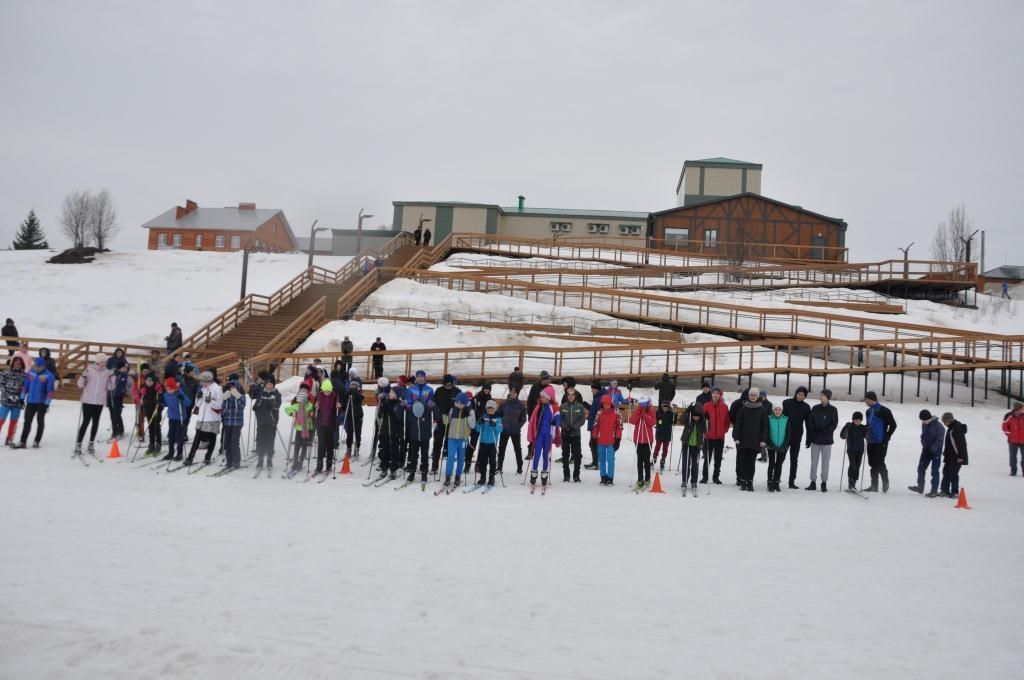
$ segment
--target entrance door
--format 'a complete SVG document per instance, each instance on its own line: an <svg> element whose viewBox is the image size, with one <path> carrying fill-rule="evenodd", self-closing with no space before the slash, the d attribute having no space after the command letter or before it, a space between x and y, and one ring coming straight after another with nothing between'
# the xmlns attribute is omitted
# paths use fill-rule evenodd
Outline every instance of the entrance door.
<svg viewBox="0 0 1024 680"><path fill-rule="evenodd" d="M825 259L825 250L827 246L827 239L823 236L812 237L812 246L810 252L810 258L813 259L821 260Z"/></svg>

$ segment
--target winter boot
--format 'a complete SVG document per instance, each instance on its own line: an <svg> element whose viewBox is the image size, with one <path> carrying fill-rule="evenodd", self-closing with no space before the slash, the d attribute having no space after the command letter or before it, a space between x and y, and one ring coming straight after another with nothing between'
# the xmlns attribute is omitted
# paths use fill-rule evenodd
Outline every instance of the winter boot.
<svg viewBox="0 0 1024 680"><path fill-rule="evenodd" d="M934 489L932 489L926 496L929 498L934 498L938 496L938 491Z"/></svg>
<svg viewBox="0 0 1024 680"><path fill-rule="evenodd" d="M791 479L788 484L788 488L791 489L797 489L799 488L797 484L796 485L795 480Z"/></svg>
<svg viewBox="0 0 1024 680"><path fill-rule="evenodd" d="M889 477L887 470L881 472L882 481L883 485L882 489L883 493L887 493L890 487Z"/></svg>
<svg viewBox="0 0 1024 680"><path fill-rule="evenodd" d="M445 487L450 487L451 485L451 477L452 476L446 475L443 485Z"/></svg>
<svg viewBox="0 0 1024 680"><path fill-rule="evenodd" d="M174 457L174 460L177 461L182 461L183 459L183 457L181 453L178 454L178 455Z"/></svg>
<svg viewBox="0 0 1024 680"><path fill-rule="evenodd" d="M693 483L691 486L692 493L696 498L697 494L697 484Z"/></svg>
<svg viewBox="0 0 1024 680"><path fill-rule="evenodd" d="M867 488L863 490L866 492L878 492L878 484L879 474L873 471L869 474L871 474L871 485Z"/></svg>
<svg viewBox="0 0 1024 680"><path fill-rule="evenodd" d="M392 480L396 480L398 475L397 470L396 468L396 470L392 470L389 475L389 479Z"/></svg>
<svg viewBox="0 0 1024 680"><path fill-rule="evenodd" d="M907 489L918 494L922 494L923 492L923 488L922 486L914 485L910 485Z"/></svg>
<svg viewBox="0 0 1024 680"><path fill-rule="evenodd" d="M811 481L809 486L804 489L806 490L813 491L817 490L817 486L815 481Z"/></svg>
<svg viewBox="0 0 1024 680"><path fill-rule="evenodd" d="M720 480L718 475L715 475L712 480L712 483L716 485L721 485L722 483Z"/></svg>
<svg viewBox="0 0 1024 680"><path fill-rule="evenodd" d="M173 453L169 453L160 460L164 461L170 461L174 459Z"/></svg>
<svg viewBox="0 0 1024 680"><path fill-rule="evenodd" d="M825 493L826 491L827 493L827 482L823 481L822 480L821 487L821 492Z"/></svg>
<svg viewBox="0 0 1024 680"><path fill-rule="evenodd" d="M754 490L754 486L752 480L747 480L745 483L745 490L749 492L753 492Z"/></svg>
<svg viewBox="0 0 1024 680"><path fill-rule="evenodd" d="M90 442L88 445L87 452L90 454L95 454L95 446L94 442Z"/></svg>
<svg viewBox="0 0 1024 680"><path fill-rule="evenodd" d="M263 456L259 454L257 462L256 469L259 470L263 469L264 462L263 460Z"/></svg>
<svg viewBox="0 0 1024 680"><path fill-rule="evenodd" d="M82 444L80 443L76 443L74 449L74 455L78 456L82 455L83 451L82 450Z"/></svg>
<svg viewBox="0 0 1024 680"><path fill-rule="evenodd" d="M40 442L38 441L34 441L32 447L32 448L36 449L40 448Z"/></svg>
<svg viewBox="0 0 1024 680"><path fill-rule="evenodd" d="M565 472L563 475L564 479L563 480L564 483L568 483L571 481L570 476L568 472Z"/></svg>
<svg viewBox="0 0 1024 680"><path fill-rule="evenodd" d="M461 477L458 475L456 475L453 482L453 488L457 488L461 483Z"/></svg>
<svg viewBox="0 0 1024 680"><path fill-rule="evenodd" d="M856 480L852 479L848 479L848 490L851 491L856 491Z"/></svg>
<svg viewBox="0 0 1024 680"><path fill-rule="evenodd" d="M685 481L682 485L682 496L685 497L687 496L687 487L685 483Z"/></svg>
<svg viewBox="0 0 1024 680"><path fill-rule="evenodd" d="M597 461L593 459L591 463L584 466L584 469L591 470L595 470L599 469L599 466Z"/></svg>

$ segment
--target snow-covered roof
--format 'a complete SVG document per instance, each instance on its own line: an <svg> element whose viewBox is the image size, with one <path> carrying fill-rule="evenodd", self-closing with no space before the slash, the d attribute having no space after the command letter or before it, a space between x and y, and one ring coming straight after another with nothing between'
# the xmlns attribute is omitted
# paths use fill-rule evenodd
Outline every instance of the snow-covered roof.
<svg viewBox="0 0 1024 680"><path fill-rule="evenodd" d="M177 219L176 214L178 210L175 206L143 224L142 228L163 228L187 230L196 229L228 230L235 231L255 231L262 225L279 215L286 230L294 243L295 237L290 226L281 209L241 209L237 207L213 208L197 207Z"/></svg>
<svg viewBox="0 0 1024 680"><path fill-rule="evenodd" d="M1004 265L1003 266L984 272L983 276L987 278L1002 279L1024 280L1024 266Z"/></svg>

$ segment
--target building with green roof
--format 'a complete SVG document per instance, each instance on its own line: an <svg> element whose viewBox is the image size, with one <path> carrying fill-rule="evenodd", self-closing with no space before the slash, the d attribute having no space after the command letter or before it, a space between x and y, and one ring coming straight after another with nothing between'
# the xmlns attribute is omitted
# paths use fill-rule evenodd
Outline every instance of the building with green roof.
<svg viewBox="0 0 1024 680"><path fill-rule="evenodd" d="M677 206L688 206L722 198L746 193L761 194L762 164L720 157L695 160L685 160L676 187Z"/></svg>

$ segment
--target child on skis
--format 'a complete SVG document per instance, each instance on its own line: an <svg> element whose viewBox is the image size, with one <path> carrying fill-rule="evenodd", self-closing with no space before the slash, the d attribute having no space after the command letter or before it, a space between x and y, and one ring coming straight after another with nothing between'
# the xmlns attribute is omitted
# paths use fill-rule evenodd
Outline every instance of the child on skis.
<svg viewBox="0 0 1024 680"><path fill-rule="evenodd" d="M453 488L459 486L464 467L465 451L471 432L476 424L475 415L470 405L470 397L465 392L461 392L454 398L454 403L447 419L446 429L447 449L448 455L446 463L444 486ZM452 477L454 471L454 484L452 484Z"/></svg>
<svg viewBox="0 0 1024 680"><path fill-rule="evenodd" d="M112 439L120 439L124 434L124 424L122 415L125 396L131 392L133 386L127 362L114 363L116 367L110 381L111 386L107 398L107 406L110 412ZM108 365L112 365L109 358Z"/></svg>
<svg viewBox="0 0 1024 680"><path fill-rule="evenodd" d="M791 439L791 428L788 416L783 414L783 407L780 403L773 406L772 413L769 417L769 432L767 444L768 464L768 477L767 488L769 492L781 492L780 483L782 469Z"/></svg>
<svg viewBox="0 0 1024 680"><path fill-rule="evenodd" d="M563 444L563 454L562 461L564 482L570 482L570 462L573 466L572 482L581 483L580 472L582 461L581 434L582 428L586 425L588 416L588 409L574 386L565 388L565 400L559 409Z"/></svg>
<svg viewBox="0 0 1024 680"><path fill-rule="evenodd" d="M352 375L355 369L351 369L347 389L341 396L339 407L342 427L345 433L346 456L350 456L354 460L358 460L360 455L364 396L362 392L362 385L357 375Z"/></svg>
<svg viewBox="0 0 1024 680"><path fill-rule="evenodd" d="M682 491L685 496L688 481L694 495L696 495L700 452L704 449L707 422L704 416L703 406L695 401L688 409L681 437L682 449L681 448Z"/></svg>
<svg viewBox="0 0 1024 680"><path fill-rule="evenodd" d="M200 389L194 402L193 414L197 421L194 438L185 462L186 466L191 466L197 451L202 444L206 442L207 448L203 463L208 466L211 462L221 424L221 415L223 408L223 393L221 387L215 382L212 371L203 371L199 376Z"/></svg>
<svg viewBox="0 0 1024 680"><path fill-rule="evenodd" d="M75 455L81 455L84 435L91 424L91 429L88 450L89 454L95 454L95 440L103 408L107 401L111 385L111 371L106 368L106 356L102 354L97 354L94 359L94 364L88 368L77 380L78 387L82 390L80 398L81 404L81 420L77 435L74 451Z"/></svg>
<svg viewBox="0 0 1024 680"><path fill-rule="evenodd" d="M257 469L263 469L265 458L267 469L272 468L276 434L282 398L275 385L273 377L268 375L262 385L253 385L250 395L253 399L253 412L256 422L256 435Z"/></svg>
<svg viewBox="0 0 1024 680"><path fill-rule="evenodd" d="M159 452L162 445L160 436L162 412L162 398L163 388L156 380L155 375L151 372L145 376L142 386L139 391L139 403L141 407L141 421L143 427L148 427L149 444L145 456L152 456Z"/></svg>
<svg viewBox="0 0 1024 680"><path fill-rule="evenodd" d="M22 401L26 404L24 412L25 418L19 443L17 448L24 449L31 434L33 419L37 420L38 425L33 445L34 449L39 447L45 426L45 418L56 387L56 377L46 369L46 361L41 357L37 357L33 362L31 369L25 372L25 381L22 390Z"/></svg>
<svg viewBox="0 0 1024 680"><path fill-rule="evenodd" d="M223 427L223 446L226 458L226 467L238 469L241 465L241 435L244 425L244 418L246 399L237 375L233 374L225 387L226 395L223 399L223 408L221 416Z"/></svg>
<svg viewBox="0 0 1024 680"><path fill-rule="evenodd" d="M864 453L867 434L867 426L863 424L863 414L859 411L853 413L851 421L845 424L840 433L840 438L846 441L847 453L849 459L848 478L848 491L856 491L856 486L860 476L860 471Z"/></svg>
<svg viewBox="0 0 1024 680"><path fill-rule="evenodd" d="M293 417L294 437L294 450L292 459L291 474L297 473L305 460L312 442L314 430L314 422L313 415L314 407L310 398L311 386L310 382L304 381L300 385L296 394L291 403L285 409L286 415Z"/></svg>
<svg viewBox="0 0 1024 680"><path fill-rule="evenodd" d="M181 461L183 457L184 443L184 431L183 426L193 402L184 392L175 378L171 377L164 380L164 391L162 397L162 401L168 417L168 431L169 453L162 459L166 461L174 460Z"/></svg>
<svg viewBox="0 0 1024 680"><path fill-rule="evenodd" d="M484 414L486 410L486 404L492 399L491 395L492 383L483 383L479 391L474 395L472 405L475 414ZM472 464L476 450L480 433L478 428L473 430L467 449L466 462L467 467Z"/></svg>
<svg viewBox="0 0 1024 680"><path fill-rule="evenodd" d="M8 421L8 426L5 445L14 447L14 436L16 432L18 420L24 405L23 392L26 380L24 360L20 357L16 356L11 360L9 368L0 373L0 432L2 430L4 423Z"/></svg>
<svg viewBox="0 0 1024 680"><path fill-rule="evenodd" d="M475 430L478 434L479 452L477 470L480 474L478 485L494 485L497 462L497 447L502 430L502 420L497 414L497 403L492 400L488 400L485 405L485 414L476 422Z"/></svg>
<svg viewBox="0 0 1024 680"><path fill-rule="evenodd" d="M433 400L433 390L425 384L425 373L419 370L416 375L416 383L406 392L406 430L405 434L408 445L406 470L408 483L414 480L418 462L422 481L426 484L428 472L429 448L433 435L433 418L435 406ZM424 382L420 384L421 375Z"/></svg>
<svg viewBox="0 0 1024 680"><path fill-rule="evenodd" d="M633 427L632 434L637 456L637 488L641 490L651 482L651 445L654 439L654 428L656 416L649 397L643 395L638 402L638 406L630 416L629 421Z"/></svg>
<svg viewBox="0 0 1024 680"><path fill-rule="evenodd" d="M591 432L591 436L596 442L599 464L600 480L601 485L612 486L614 479L615 455L615 443L621 439L622 431L622 423L618 411L613 405L612 395L605 394L600 397L600 408L595 418Z"/></svg>
<svg viewBox="0 0 1024 680"><path fill-rule="evenodd" d="M382 408L382 417L379 435L381 444L380 449L380 463L379 470L381 478L388 476L392 479L397 479L398 470L404 468L405 464L404 436L406 425L406 412L402 399L405 390L397 384L391 386L387 393L387 399Z"/></svg>
<svg viewBox="0 0 1024 680"><path fill-rule="evenodd" d="M320 384L320 388L315 397L315 413L317 444L317 463L315 474L329 471L333 468L334 458L333 439L337 429L338 409L338 401L332 382L328 379L324 379Z"/></svg>
<svg viewBox="0 0 1024 680"><path fill-rule="evenodd" d="M671 441L675 419L675 415L671 402L663 402L657 412L655 424L655 448L653 454L652 463L657 462L660 453L659 471L663 473L665 469L666 459L670 451Z"/></svg>
<svg viewBox="0 0 1024 680"><path fill-rule="evenodd" d="M511 441L517 465L516 475L522 475L523 458L521 443L521 430L527 420L525 405L519 399L519 390L512 384L504 401L498 409L497 413L502 419L502 431L499 443L498 469L503 471L504 458L507 446Z"/></svg>
<svg viewBox="0 0 1024 680"><path fill-rule="evenodd" d="M535 489L539 466L542 488L542 494L546 492L549 477L552 445L561 447L561 417L555 405L556 401L554 388L549 385L541 390L537 404L530 416L528 424L527 438L532 456L530 484L532 494Z"/></svg>

